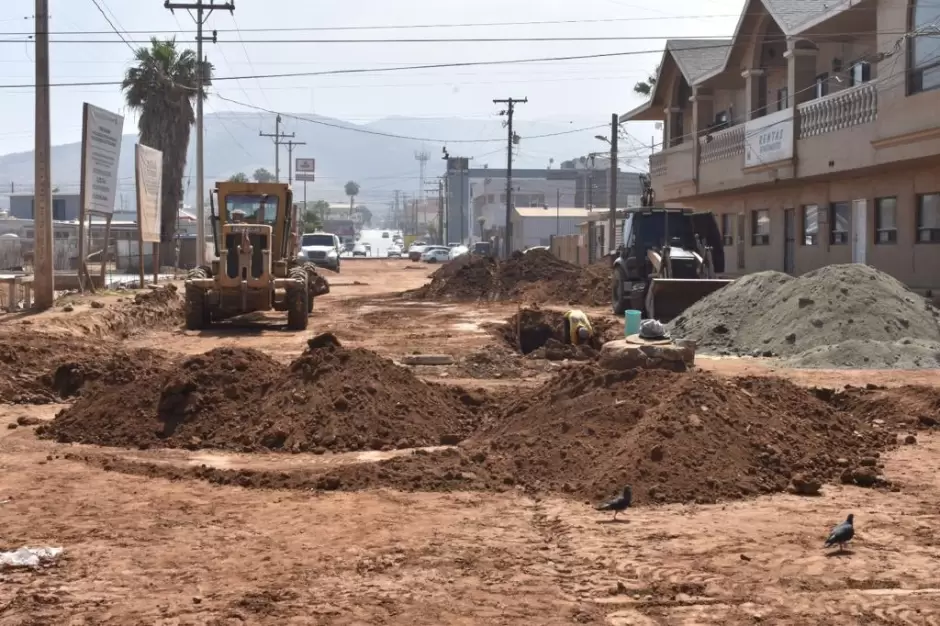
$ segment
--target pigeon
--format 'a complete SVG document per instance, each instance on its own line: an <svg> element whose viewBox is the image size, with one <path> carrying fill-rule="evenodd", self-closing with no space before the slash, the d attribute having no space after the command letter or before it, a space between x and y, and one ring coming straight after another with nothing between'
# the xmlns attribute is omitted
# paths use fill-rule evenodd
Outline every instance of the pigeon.
<svg viewBox="0 0 940 626"><path fill-rule="evenodd" d="M615 520L617 513L625 510L630 507L632 499L632 487L628 485L623 488L622 495L610 501L596 507L596 510L601 511L613 511L614 513L613 519Z"/></svg>
<svg viewBox="0 0 940 626"><path fill-rule="evenodd" d="M844 545L853 539L854 535L854 514L849 514L846 521L833 528L824 545L825 549L838 543L840 552L843 551Z"/></svg>

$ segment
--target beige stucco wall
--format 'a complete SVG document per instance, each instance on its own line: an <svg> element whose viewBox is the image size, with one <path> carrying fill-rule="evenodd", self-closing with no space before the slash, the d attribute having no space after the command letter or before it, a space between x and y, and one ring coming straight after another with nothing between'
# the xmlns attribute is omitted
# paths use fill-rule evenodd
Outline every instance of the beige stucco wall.
<svg viewBox="0 0 940 626"><path fill-rule="evenodd" d="M799 185L765 191L698 199L689 205L696 209L713 211L721 224L721 213L734 213L733 223L737 226L737 216L742 213L746 216L745 249L745 264L743 268L737 265L738 252L737 245L725 246L726 271L732 275L767 270L784 271L784 209L794 208L796 246L794 258L794 273L801 274L828 264L852 262L852 242L842 245L829 245L828 221L821 220L817 245L802 245L802 206L817 204L821 213L827 213L830 203L863 199L867 201L866 238L866 262L917 289L940 289L940 244L916 244L916 194L940 193L940 163L920 168L862 177L845 177L829 182ZM875 244L875 198L897 196L897 242L892 244ZM751 211L769 208L771 225L769 246L755 246L751 245Z"/></svg>

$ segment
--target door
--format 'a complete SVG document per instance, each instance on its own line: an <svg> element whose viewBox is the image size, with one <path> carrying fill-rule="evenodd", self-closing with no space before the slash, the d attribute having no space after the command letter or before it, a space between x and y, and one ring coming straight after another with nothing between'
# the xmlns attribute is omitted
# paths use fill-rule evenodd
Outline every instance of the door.
<svg viewBox="0 0 940 626"><path fill-rule="evenodd" d="M745 214L741 213L737 215L736 233L737 239L737 270L742 273L745 269L745 245L746 227Z"/></svg>
<svg viewBox="0 0 940 626"><path fill-rule="evenodd" d="M867 240L867 199L858 199L853 201L852 206L853 207L851 220L852 238L852 263L866 264Z"/></svg>
<svg viewBox="0 0 940 626"><path fill-rule="evenodd" d="M783 262L784 268L784 272L793 275L795 272L795 251L796 247L795 222L795 210L791 208L784 210L784 257Z"/></svg>

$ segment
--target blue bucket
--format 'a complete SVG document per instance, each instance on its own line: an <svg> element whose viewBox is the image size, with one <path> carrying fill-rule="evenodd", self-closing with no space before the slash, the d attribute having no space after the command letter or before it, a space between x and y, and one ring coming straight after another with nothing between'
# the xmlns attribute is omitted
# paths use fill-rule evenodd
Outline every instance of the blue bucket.
<svg viewBox="0 0 940 626"><path fill-rule="evenodd" d="M639 332L640 328L642 313L638 310L625 310L625 336L630 336Z"/></svg>

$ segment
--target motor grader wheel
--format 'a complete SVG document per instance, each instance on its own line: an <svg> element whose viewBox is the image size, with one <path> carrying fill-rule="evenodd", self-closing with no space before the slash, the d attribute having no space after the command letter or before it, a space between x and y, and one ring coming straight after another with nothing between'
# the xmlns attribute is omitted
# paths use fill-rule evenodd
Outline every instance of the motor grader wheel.
<svg viewBox="0 0 940 626"><path fill-rule="evenodd" d="M185 294L185 327L189 330L201 330L207 328L211 325L211 312L209 307L207 294L204 290L190 285L186 285Z"/></svg>

